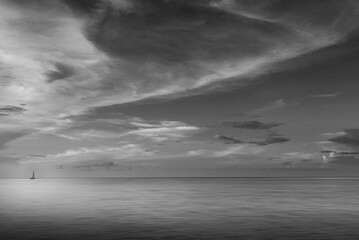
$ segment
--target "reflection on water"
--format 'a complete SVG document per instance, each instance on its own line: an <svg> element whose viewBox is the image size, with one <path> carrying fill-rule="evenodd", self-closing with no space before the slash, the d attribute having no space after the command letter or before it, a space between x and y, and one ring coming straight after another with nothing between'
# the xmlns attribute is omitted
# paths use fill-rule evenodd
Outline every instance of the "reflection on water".
<svg viewBox="0 0 359 240"><path fill-rule="evenodd" d="M99 179L65 180L0 180L0 239L63 239L67 238L88 239L257 239L359 239L359 230L357 226L359 218L359 179L239 179L233 178L221 179L215 178L153 179Z"/></svg>

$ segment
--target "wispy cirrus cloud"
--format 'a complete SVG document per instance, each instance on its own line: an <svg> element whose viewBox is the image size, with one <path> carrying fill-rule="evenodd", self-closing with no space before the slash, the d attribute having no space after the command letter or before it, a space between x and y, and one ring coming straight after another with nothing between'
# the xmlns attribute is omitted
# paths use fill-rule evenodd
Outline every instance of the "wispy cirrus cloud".
<svg viewBox="0 0 359 240"><path fill-rule="evenodd" d="M231 146L224 150L214 152L213 155L215 157L223 157L241 155L245 155L249 156L254 154L258 154L264 151L264 149L263 148L247 145L240 145L236 146Z"/></svg>
<svg viewBox="0 0 359 240"><path fill-rule="evenodd" d="M309 95L309 97L316 98L335 98L337 97L342 93L338 92L334 92L336 93L332 93L318 94L313 94Z"/></svg>
<svg viewBox="0 0 359 240"><path fill-rule="evenodd" d="M40 158L36 156L29 156L19 161L20 163L25 164L49 164L74 165L88 163L92 164L111 161L116 162L139 160L153 158L154 152L144 148L142 146L134 144L126 144L126 145L115 147L105 146L101 146L94 148L85 148L71 149L61 153L55 154L50 154Z"/></svg>
<svg viewBox="0 0 359 240"><path fill-rule="evenodd" d="M136 137L149 139L156 142L168 140L182 139L190 136L202 130L200 127L195 126L179 121L150 121L136 117L132 117L124 115L104 116L90 111L88 114L84 114L69 116L65 116L66 124L53 130L52 133L58 136L71 139L77 141L85 140L96 141L128 139L134 140Z"/></svg>
<svg viewBox="0 0 359 240"><path fill-rule="evenodd" d="M189 135L197 132L201 129L199 127L188 125L184 123L177 121L164 121L157 124L143 124L139 129L130 131L125 134L128 135L135 135L152 139L155 141L165 141L171 139L180 139L184 138Z"/></svg>
<svg viewBox="0 0 359 240"><path fill-rule="evenodd" d="M322 136L325 136L334 137L346 135L347 134L343 131L339 131L341 132L333 132L321 133Z"/></svg>

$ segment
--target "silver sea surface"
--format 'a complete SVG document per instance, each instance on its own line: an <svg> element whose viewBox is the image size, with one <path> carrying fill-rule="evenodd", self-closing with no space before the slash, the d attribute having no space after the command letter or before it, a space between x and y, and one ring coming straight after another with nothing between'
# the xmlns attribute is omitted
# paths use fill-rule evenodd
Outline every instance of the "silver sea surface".
<svg viewBox="0 0 359 240"><path fill-rule="evenodd" d="M262 178L117 178L115 179L75 179L0 180L0 239L337 239L359 239L359 179L306 179Z"/></svg>

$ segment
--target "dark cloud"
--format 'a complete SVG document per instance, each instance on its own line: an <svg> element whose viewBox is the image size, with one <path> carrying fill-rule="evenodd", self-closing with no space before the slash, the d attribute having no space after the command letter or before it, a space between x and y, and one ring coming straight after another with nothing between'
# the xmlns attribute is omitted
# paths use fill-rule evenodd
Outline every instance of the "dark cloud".
<svg viewBox="0 0 359 240"><path fill-rule="evenodd" d="M335 137L331 139L329 139L329 141L347 146L353 149L359 149L359 129L347 129L343 131L346 134L339 136Z"/></svg>
<svg viewBox="0 0 359 240"><path fill-rule="evenodd" d="M197 92L190 92L186 90L199 87L228 78L235 79L268 72L265 66L334 43L330 34L320 28L312 28L309 23L307 28L297 28L295 25L307 21L307 16L291 5L296 5L302 10L301 4L294 2L290 4L279 1L255 1L251 2L203 0L198 1L178 0L121 0L116 1L84 0L65 0L61 1L77 13L88 13L92 15L85 19L84 33L97 49L102 51L111 57L111 61L105 62L107 69L100 74L101 82L99 89L107 91L120 91L120 94L127 91L134 94L137 101L142 96L172 94L185 91L189 94L197 94L210 90L202 89ZM335 21L343 10L341 4L328 4L321 2L312 5L315 10L309 11L309 15L313 18L317 17L317 12L325 15L322 27ZM223 7L223 2L234 2L229 8ZM302 9L310 8L310 3L306 1ZM59 73L57 71L52 73L56 80ZM243 9L247 14L233 11ZM286 5L289 9L289 14L285 13ZM328 7L332 11L320 11ZM315 36L324 37L317 41ZM342 5L348 5L346 0ZM297 24L287 24L293 22Z"/></svg>
<svg viewBox="0 0 359 240"><path fill-rule="evenodd" d="M136 96L155 94L160 95L177 93L190 94L199 94L188 90L230 77L251 74L252 65L260 65L264 62L275 62L277 58L283 58L286 53L297 55L292 50L292 41L294 48L303 43L297 42L298 32L279 23L263 21L238 15L213 7L211 0L199 1L175 0L148 0L96 1L68 1L63 2L77 12L92 12L84 28L84 33L89 41L99 50L111 57L111 61L105 63L107 68L101 79L101 90L110 91L125 91L134 92ZM278 55L274 49L281 49ZM261 68L256 74L265 70Z"/></svg>
<svg viewBox="0 0 359 240"><path fill-rule="evenodd" d="M282 123L264 123L257 121L242 121L240 122L226 122L222 123L223 126L237 128L241 128L255 130L266 130L275 127L277 127L284 124Z"/></svg>
<svg viewBox="0 0 359 240"><path fill-rule="evenodd" d="M47 81L50 83L54 81L64 79L71 76L75 73L74 69L72 67L62 63L56 63L55 66L55 70L49 71L46 74L46 75L48 79Z"/></svg>
<svg viewBox="0 0 359 240"><path fill-rule="evenodd" d="M26 109L25 108L9 105L5 106L0 106L0 115L8 115L22 113L26 111Z"/></svg>
<svg viewBox="0 0 359 240"><path fill-rule="evenodd" d="M345 155L359 155L359 152L338 152L338 154Z"/></svg>
<svg viewBox="0 0 359 240"><path fill-rule="evenodd" d="M244 141L236 139L231 137L221 135L217 135L214 137L223 141L227 144L238 144L245 143Z"/></svg>
<svg viewBox="0 0 359 240"><path fill-rule="evenodd" d="M135 0L133 1L123 1L116 4L109 2L102 4L102 8L87 30L88 37L101 49L111 55L140 60L160 60L168 63L181 62L198 59L207 60L214 59L229 59L235 57L253 56L266 50L269 43L275 44L277 36L293 34L290 30L275 23L269 23L234 15L218 9L210 7L210 1L201 1L201 5L192 1L176 0Z"/></svg>
<svg viewBox="0 0 359 240"><path fill-rule="evenodd" d="M271 136L261 141L257 141L249 142L250 143L264 146L265 145L275 144L278 143L282 143L290 141L290 139L285 137L277 136Z"/></svg>
<svg viewBox="0 0 359 240"><path fill-rule="evenodd" d="M326 150L322 151L320 152L322 153L336 153L336 151Z"/></svg>
<svg viewBox="0 0 359 240"><path fill-rule="evenodd" d="M245 141L231 137L226 136L222 135L217 135L214 137L223 141L227 144L245 144L243 143L249 144L253 144L261 146L269 145L271 144L282 143L290 141L290 139L288 138L283 137L276 134L271 134L264 139L259 141Z"/></svg>

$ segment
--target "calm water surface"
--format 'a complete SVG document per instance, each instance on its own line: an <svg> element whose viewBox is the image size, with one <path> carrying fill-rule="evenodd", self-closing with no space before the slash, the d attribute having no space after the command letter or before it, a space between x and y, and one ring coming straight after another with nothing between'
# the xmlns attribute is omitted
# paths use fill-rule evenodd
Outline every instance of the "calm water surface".
<svg viewBox="0 0 359 240"><path fill-rule="evenodd" d="M359 239L359 179L275 179L271 178L255 179L233 178L169 178L163 179L147 178L142 179L93 179L71 180L0 180L0 239L287 239Z"/></svg>

